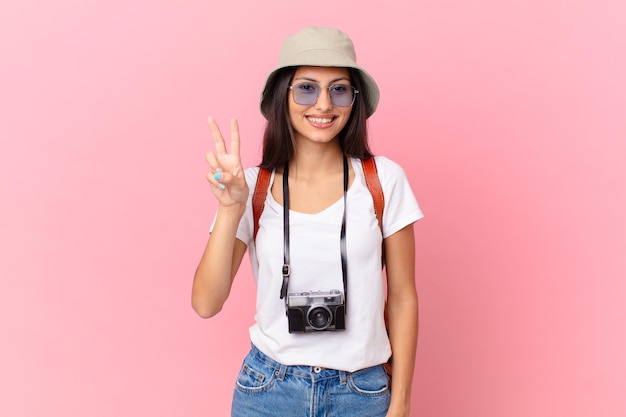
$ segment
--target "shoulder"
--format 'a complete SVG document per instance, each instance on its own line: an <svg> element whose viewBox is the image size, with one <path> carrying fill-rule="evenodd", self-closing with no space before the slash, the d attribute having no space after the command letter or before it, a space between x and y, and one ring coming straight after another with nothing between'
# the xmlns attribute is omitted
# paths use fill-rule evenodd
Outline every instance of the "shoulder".
<svg viewBox="0 0 626 417"><path fill-rule="evenodd" d="M406 174L402 166L389 158L378 155L375 159L379 178L383 190L385 201L385 208L383 218L383 227L385 239L410 224L420 219L423 215L412 190L409 179Z"/></svg>
<svg viewBox="0 0 626 417"><path fill-rule="evenodd" d="M402 166L393 160L385 156L377 155L378 156L374 156L374 158L376 162L376 164L379 169L390 170L402 170Z"/></svg>
<svg viewBox="0 0 626 417"><path fill-rule="evenodd" d="M377 172L381 181L393 181L406 178L405 172L402 166L396 162L389 158L384 156L375 156L374 159L376 163Z"/></svg>

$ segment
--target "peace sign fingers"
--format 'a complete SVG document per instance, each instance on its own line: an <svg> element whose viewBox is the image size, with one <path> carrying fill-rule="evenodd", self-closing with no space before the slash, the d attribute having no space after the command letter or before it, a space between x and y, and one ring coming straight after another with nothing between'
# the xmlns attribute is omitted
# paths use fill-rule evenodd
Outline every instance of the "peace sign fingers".
<svg viewBox="0 0 626 417"><path fill-rule="evenodd" d="M215 149L215 153L211 152L207 152L207 161L212 169L207 175L209 182L213 185L212 190L222 205L229 205L246 202L248 194L248 188L245 181L243 169L241 165L240 152L240 137L238 124L235 118L231 119L230 124L230 153L228 152L225 141L217 123L212 117L208 117L208 124L214 141Z"/></svg>

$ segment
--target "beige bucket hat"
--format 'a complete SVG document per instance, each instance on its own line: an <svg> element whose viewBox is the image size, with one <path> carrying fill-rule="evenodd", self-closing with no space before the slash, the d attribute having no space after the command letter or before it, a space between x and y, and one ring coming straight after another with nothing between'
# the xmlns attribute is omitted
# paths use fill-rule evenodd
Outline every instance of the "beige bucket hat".
<svg viewBox="0 0 626 417"><path fill-rule="evenodd" d="M278 66L271 71L266 80L260 103L261 113L267 118L267 103L264 99L268 83L279 70L287 67L304 66L343 67L359 70L367 92L364 96L367 100L366 104L367 116L371 116L376 109L380 95L378 87L372 76L367 73L363 68L357 65L355 49L353 43L347 34L337 29L321 27L307 27L294 35L287 37L283 44L280 54Z"/></svg>

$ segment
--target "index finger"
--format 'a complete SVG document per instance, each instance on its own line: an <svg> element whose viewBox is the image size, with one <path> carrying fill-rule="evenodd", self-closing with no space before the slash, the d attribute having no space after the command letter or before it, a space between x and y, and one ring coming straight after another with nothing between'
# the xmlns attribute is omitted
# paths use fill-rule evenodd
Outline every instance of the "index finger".
<svg viewBox="0 0 626 417"><path fill-rule="evenodd" d="M218 125L216 121L215 121L213 117L209 116L208 119L208 123L215 145L218 155L226 154L226 149L224 141Z"/></svg>

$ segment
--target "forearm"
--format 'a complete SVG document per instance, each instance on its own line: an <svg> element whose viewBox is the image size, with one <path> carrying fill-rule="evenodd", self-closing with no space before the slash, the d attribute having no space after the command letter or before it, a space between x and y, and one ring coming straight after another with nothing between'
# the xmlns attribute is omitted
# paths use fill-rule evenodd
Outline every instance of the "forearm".
<svg viewBox="0 0 626 417"><path fill-rule="evenodd" d="M206 318L215 315L220 311L230 292L234 276L243 255L242 250L237 248L236 231L246 206L242 205L233 207L219 208L214 226L203 254L195 273L192 291L192 306L199 315Z"/></svg>
<svg viewBox="0 0 626 417"><path fill-rule="evenodd" d="M389 335L392 351L392 372L391 403L387 417L408 417L410 412L411 392L415 361L418 329L418 302L415 284L415 261L413 227L410 225L385 239L387 283L388 281L387 310Z"/></svg>
<svg viewBox="0 0 626 417"><path fill-rule="evenodd" d="M388 312L389 334L392 350L392 398L388 416L409 416L416 350L418 331L418 307L417 296L413 297L406 297L399 301L392 300L388 305Z"/></svg>

